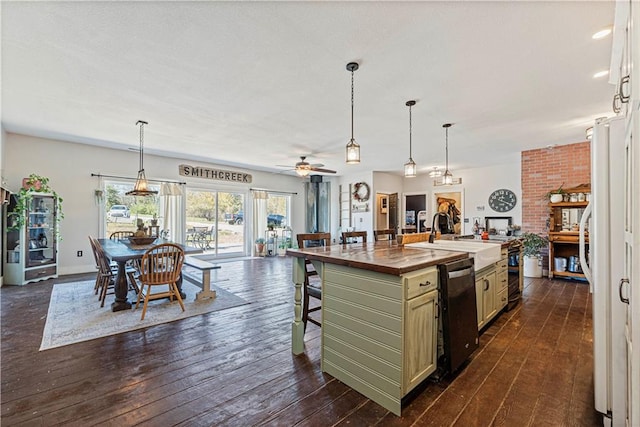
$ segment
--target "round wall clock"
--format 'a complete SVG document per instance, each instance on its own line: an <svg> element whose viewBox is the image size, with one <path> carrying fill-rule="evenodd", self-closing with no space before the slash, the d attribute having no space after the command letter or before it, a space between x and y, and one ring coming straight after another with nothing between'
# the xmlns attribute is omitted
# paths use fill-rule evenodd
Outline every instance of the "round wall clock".
<svg viewBox="0 0 640 427"><path fill-rule="evenodd" d="M506 212L512 210L515 206L517 202L517 198L514 192L510 190L506 189L498 189L493 192L489 197L488 201L489 205L494 211L501 212Z"/></svg>
<svg viewBox="0 0 640 427"><path fill-rule="evenodd" d="M364 182L359 182L354 184L353 193L353 198L357 201L363 202L368 200L370 196L370 190L368 185Z"/></svg>

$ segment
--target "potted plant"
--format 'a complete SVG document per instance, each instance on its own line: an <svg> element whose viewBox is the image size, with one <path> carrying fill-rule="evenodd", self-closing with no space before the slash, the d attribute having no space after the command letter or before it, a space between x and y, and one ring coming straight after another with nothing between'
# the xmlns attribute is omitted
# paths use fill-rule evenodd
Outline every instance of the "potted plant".
<svg viewBox="0 0 640 427"><path fill-rule="evenodd" d="M265 239L261 237L255 240L255 242L256 254L259 255L263 253L265 244Z"/></svg>
<svg viewBox="0 0 640 427"><path fill-rule="evenodd" d="M278 255L280 256L284 256L286 255L286 251L287 249L292 247L291 244L291 240L290 238L286 238L279 243L278 251Z"/></svg>
<svg viewBox="0 0 640 427"><path fill-rule="evenodd" d="M522 234L523 244L524 269L523 274L526 277L542 277L542 258L540 255L540 250L548 244L547 238L534 233L529 232Z"/></svg>
<svg viewBox="0 0 640 427"><path fill-rule="evenodd" d="M562 187L563 187L564 183L560 185L558 189L552 190L546 193L545 192L544 198L548 200L552 203L557 203L562 202L563 198L563 195L565 192Z"/></svg>
<svg viewBox="0 0 640 427"><path fill-rule="evenodd" d="M22 182L22 187L16 195L16 206L14 210L8 214L11 226L8 226L8 230L19 230L25 225L26 219L25 212L31 208L34 193L43 193L50 194L54 197L57 211L56 220L58 224L64 217L62 206L63 199L49 186L49 178L32 173L28 178L24 178ZM56 225L56 239L61 240L59 233L59 227Z"/></svg>

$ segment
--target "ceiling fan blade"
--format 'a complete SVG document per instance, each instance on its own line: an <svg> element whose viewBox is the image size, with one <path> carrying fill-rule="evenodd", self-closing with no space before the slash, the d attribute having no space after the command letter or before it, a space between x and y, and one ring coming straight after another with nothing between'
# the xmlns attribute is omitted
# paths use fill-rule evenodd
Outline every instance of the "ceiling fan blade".
<svg viewBox="0 0 640 427"><path fill-rule="evenodd" d="M328 173L334 174L337 172L332 170L321 168L311 167L310 170L315 172Z"/></svg>
<svg viewBox="0 0 640 427"><path fill-rule="evenodd" d="M309 166L313 167L320 168L324 167L324 164L320 163L315 163L317 164L310 164Z"/></svg>
<svg viewBox="0 0 640 427"><path fill-rule="evenodd" d="M279 167L294 168L295 168L295 166L289 165L281 165L279 164L274 166Z"/></svg>

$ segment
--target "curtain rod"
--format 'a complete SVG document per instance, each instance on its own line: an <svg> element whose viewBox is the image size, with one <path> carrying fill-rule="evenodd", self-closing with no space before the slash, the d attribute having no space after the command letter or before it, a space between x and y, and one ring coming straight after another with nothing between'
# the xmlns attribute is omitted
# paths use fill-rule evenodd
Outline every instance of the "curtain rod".
<svg viewBox="0 0 640 427"><path fill-rule="evenodd" d="M250 191L265 191L270 193L285 194L289 194L296 195L299 193L295 192L290 192L274 190L259 188L250 188Z"/></svg>
<svg viewBox="0 0 640 427"><path fill-rule="evenodd" d="M138 178L118 176L91 173L91 176L94 177L114 178L119 179L125 179L134 181ZM169 183L173 183L177 184L186 185L187 183L185 182L169 180L160 180L148 179L146 180L150 182Z"/></svg>

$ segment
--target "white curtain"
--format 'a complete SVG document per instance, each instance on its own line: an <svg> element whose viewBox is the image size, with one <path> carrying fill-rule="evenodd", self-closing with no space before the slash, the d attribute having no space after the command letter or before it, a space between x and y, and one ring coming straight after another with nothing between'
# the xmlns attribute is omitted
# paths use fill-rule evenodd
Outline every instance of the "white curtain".
<svg viewBox="0 0 640 427"><path fill-rule="evenodd" d="M265 191L253 191L253 230L254 240L265 236L267 221L267 205L268 193ZM255 252L255 245L253 245L253 249L254 255L258 255Z"/></svg>
<svg viewBox="0 0 640 427"><path fill-rule="evenodd" d="M185 237L185 218L184 214L185 210L185 193L181 184L175 183L162 183L160 190L160 204L163 214L163 230L168 230L167 238L173 242L184 243Z"/></svg>

